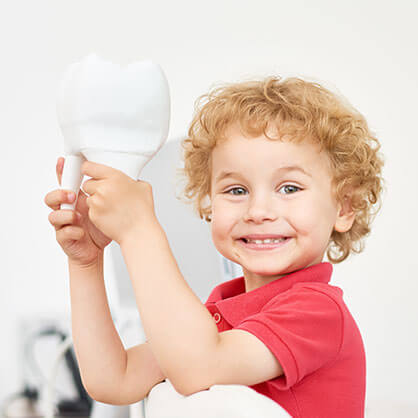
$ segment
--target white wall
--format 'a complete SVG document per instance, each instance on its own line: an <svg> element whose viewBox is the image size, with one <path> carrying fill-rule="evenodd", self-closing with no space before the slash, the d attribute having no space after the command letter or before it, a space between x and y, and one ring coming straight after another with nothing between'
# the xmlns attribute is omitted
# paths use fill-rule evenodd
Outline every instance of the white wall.
<svg viewBox="0 0 418 418"><path fill-rule="evenodd" d="M55 164L58 156L63 155L63 145L55 114L55 96L59 80L68 65L94 51L105 58L124 64L144 58L152 58L163 66L170 84L172 97L172 120L170 139L185 133L192 116L194 100L216 83L272 74L309 76L335 86L365 115L381 142L386 159L384 173L388 188L383 208L366 243L366 251L335 267L334 282L345 290L345 297L362 331L367 350L368 372L367 398L369 405L415 405L418 411L416 378L418 374L417 293L417 268L416 245L418 202L416 188L417 175L416 108L418 63L416 49L418 34L416 19L418 9L415 2L402 0L396 2L366 1L337 2L329 0L301 1L257 0L155 1L16 0L0 3L0 135L2 147L0 156L2 243L0 293L1 326L0 366L1 372L0 399L19 388L16 325L17 316L69 312L69 297L66 258L55 240L55 234L47 218L50 211L43 202L45 194L56 187Z"/></svg>

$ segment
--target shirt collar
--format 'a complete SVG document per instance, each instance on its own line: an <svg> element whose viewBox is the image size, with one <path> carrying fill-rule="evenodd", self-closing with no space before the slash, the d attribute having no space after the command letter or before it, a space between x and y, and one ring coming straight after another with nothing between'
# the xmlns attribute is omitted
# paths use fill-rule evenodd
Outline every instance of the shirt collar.
<svg viewBox="0 0 418 418"><path fill-rule="evenodd" d="M233 326L238 325L242 320L251 315L258 313L265 304L275 296L288 290L297 283L306 282L329 283L333 268L329 262L323 262L294 272L250 291L245 293L245 282L243 276L228 281L217 286L205 304L215 304L227 322Z"/></svg>

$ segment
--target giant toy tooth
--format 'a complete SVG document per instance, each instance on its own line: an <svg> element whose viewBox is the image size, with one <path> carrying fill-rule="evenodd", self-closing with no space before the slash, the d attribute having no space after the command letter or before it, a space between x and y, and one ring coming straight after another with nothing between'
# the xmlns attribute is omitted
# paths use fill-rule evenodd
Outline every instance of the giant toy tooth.
<svg viewBox="0 0 418 418"><path fill-rule="evenodd" d="M65 73L58 93L57 110L59 124L64 137L65 153L65 163L62 178L61 189L72 190L78 195L83 176L79 170L84 159L117 168L134 179L138 178L142 169L164 144L168 136L170 113L170 100L168 83L160 66L148 60L133 63L124 68L100 58L96 54L91 54L79 62L72 64ZM75 209L76 201L72 204L62 204L60 209Z"/></svg>

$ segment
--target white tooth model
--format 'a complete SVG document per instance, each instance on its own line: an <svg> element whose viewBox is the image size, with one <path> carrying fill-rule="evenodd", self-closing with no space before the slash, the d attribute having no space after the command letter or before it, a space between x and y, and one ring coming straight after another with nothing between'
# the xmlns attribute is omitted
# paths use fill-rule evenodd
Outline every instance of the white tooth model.
<svg viewBox="0 0 418 418"><path fill-rule="evenodd" d="M83 177L80 171L81 164L85 159L98 163L110 166L123 172L134 179L138 178L143 167L154 156L167 140L170 120L170 100L168 83L160 66L148 60L133 63L124 68L102 59L95 54L91 54L79 62L72 64L64 75L58 94L57 105L57 113L60 127L64 137L65 153L65 161L60 189L75 191L77 197ZM74 209L78 199L72 204L62 204L60 209Z"/></svg>

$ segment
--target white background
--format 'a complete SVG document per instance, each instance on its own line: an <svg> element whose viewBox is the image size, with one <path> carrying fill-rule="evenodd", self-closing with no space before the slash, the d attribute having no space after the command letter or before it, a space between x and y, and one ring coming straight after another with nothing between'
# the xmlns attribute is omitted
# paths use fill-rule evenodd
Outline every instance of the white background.
<svg viewBox="0 0 418 418"><path fill-rule="evenodd" d="M123 65L150 57L163 67L170 85L172 101L171 140L185 134L192 116L194 101L214 84L270 75L298 75L315 79L339 90L365 117L381 142L386 161L384 174L387 184L382 210L375 221L364 252L334 267L333 283L343 288L346 300L362 331L367 353L367 403L370 408L405 408L414 417L418 410L416 378L418 374L418 326L416 237L417 233L417 111L418 77L416 2L403 0L392 2L354 0L349 2L319 0L313 1L246 0L234 1L162 1L16 0L0 4L0 104L1 254L0 304L1 324L0 366L0 400L20 389L17 332L17 317L54 314L69 315L69 296L66 258L55 240L55 234L47 218L50 211L43 202L45 194L57 187L55 168L57 158L63 154L63 144L55 113L55 96L60 78L68 66L91 52Z"/></svg>

